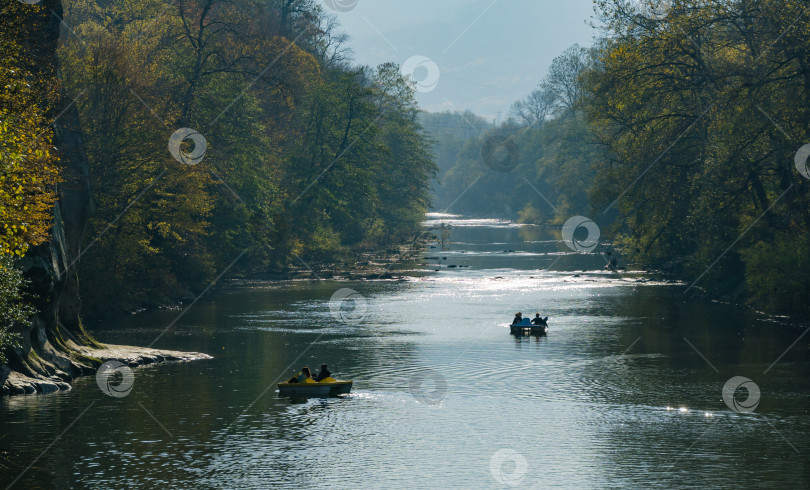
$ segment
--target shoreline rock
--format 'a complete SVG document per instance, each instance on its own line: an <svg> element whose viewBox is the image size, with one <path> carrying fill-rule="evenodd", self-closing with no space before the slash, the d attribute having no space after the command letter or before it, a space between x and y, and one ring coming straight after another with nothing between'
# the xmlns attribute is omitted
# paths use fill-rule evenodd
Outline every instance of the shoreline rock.
<svg viewBox="0 0 810 490"><path fill-rule="evenodd" d="M25 373L13 370L7 365L0 366L0 397L19 395L46 394L62 391L68 391L72 389L70 382L79 377L95 374L99 366L108 361L119 361L133 368L144 365L173 362L186 362L196 360L212 359L212 356L203 353L179 351L133 346L100 344L105 348L99 348L76 345L71 342L71 359L59 359L64 362L41 361L36 372ZM65 360L69 361L69 366L65 365ZM59 365L68 367L62 370Z"/></svg>

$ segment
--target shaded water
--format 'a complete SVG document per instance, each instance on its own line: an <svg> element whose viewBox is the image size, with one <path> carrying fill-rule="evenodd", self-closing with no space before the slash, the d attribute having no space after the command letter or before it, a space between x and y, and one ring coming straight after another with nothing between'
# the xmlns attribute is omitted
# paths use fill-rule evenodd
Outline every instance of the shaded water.
<svg viewBox="0 0 810 490"><path fill-rule="evenodd" d="M552 236L505 222L462 220L455 221L450 251L427 250L428 266L405 281L253 283L217 294L191 308L155 347L208 352L214 360L137 368L132 393L120 399L103 395L92 376L78 380L70 393L0 399L0 447L11 452L1 475L7 485L29 466L14 487L266 488L271 486L440 487L713 487L810 487L810 419L807 415L810 374L807 337L772 365L803 331L735 307L683 300L684 285L656 282L644 273L605 274L601 256L568 253ZM297 401L277 397L274 384L306 364L315 367L326 361L336 377L356 380L351 396ZM147 345L180 314L180 310L136 314L95 333L103 342ZM734 412L722 399L722 386L735 375L750 378L761 388L761 401L753 413ZM330 310L330 296L341 288L353 288L365 298L366 313L356 325L338 322ZM512 337L507 326L516 310L550 316L548 337Z"/></svg>

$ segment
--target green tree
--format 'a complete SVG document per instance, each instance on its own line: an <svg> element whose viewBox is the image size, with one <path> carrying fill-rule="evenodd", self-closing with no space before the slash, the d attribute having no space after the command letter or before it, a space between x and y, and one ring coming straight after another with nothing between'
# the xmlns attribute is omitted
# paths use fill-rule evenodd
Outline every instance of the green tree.
<svg viewBox="0 0 810 490"><path fill-rule="evenodd" d="M807 236L809 220L807 187L792 165L798 141L807 141L808 81L810 22L802 14L806 6L801 2L782 0L713 3L685 0L677 2L664 20L651 20L629 11L623 2L599 1L598 8L609 37L603 42L598 64L587 76L590 116L609 157L599 161L597 181L590 194L598 207L606 207L618 197L613 239L644 265L667 268L690 279L702 278L698 285L713 295L739 300L750 299L757 305L780 305L774 312L806 315L806 307L780 288L769 288L775 277L791 277L797 267L807 273L803 255L807 241L795 240L797 261L765 260L767 250L777 255L789 237Z"/></svg>

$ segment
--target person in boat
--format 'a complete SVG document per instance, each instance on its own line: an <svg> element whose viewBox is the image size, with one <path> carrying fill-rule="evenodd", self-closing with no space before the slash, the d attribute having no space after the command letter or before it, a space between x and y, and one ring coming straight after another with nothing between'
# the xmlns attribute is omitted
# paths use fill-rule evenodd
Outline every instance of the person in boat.
<svg viewBox="0 0 810 490"><path fill-rule="evenodd" d="M612 252L609 251L605 253L607 264L605 268L607 270L609 270L615 272L617 271L617 260L616 258L612 256Z"/></svg>
<svg viewBox="0 0 810 490"><path fill-rule="evenodd" d="M542 318L541 318L539 313L537 313L536 316L531 322L534 325L543 326L547 326L547 321L548 317Z"/></svg>
<svg viewBox="0 0 810 490"><path fill-rule="evenodd" d="M321 380L331 377L331 373L330 372L327 368L327 364L322 364L319 373L315 376L314 380L317 382L323 381Z"/></svg>
<svg viewBox="0 0 810 490"><path fill-rule="evenodd" d="M287 383L299 383L306 382L307 379L312 379L310 368L306 366L302 368L301 372L299 372L297 376L292 377Z"/></svg>
<svg viewBox="0 0 810 490"><path fill-rule="evenodd" d="M522 314L523 313L519 312L517 313L516 313L515 317L512 323L514 325L520 324L522 321Z"/></svg>

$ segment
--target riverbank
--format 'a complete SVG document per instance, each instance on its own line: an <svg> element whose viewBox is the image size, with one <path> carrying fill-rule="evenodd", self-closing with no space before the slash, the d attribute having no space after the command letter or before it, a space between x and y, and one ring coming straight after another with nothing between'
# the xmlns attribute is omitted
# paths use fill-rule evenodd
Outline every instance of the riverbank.
<svg viewBox="0 0 810 490"><path fill-rule="evenodd" d="M325 261L307 261L300 259L292 263L284 271L278 271L241 278L243 280L275 280L312 279L344 279L351 280L374 279L394 279L413 269L424 250L429 247L429 242L435 241L436 237L427 231L411 242L383 250L367 252L359 252L337 260Z"/></svg>
<svg viewBox="0 0 810 490"><path fill-rule="evenodd" d="M231 278L210 287L208 294L222 287L226 288L233 284L239 285L256 281L310 280L333 279L337 280L392 279L401 278L418 269L418 261L430 242L437 238L427 231L408 243L393 245L381 250L371 251L356 251L329 259L292 258L283 268L265 271L256 271L241 273L231 273ZM153 310L174 310L183 308L196 300L196 293L187 291L180 296L163 298L159 301L148 301L134 302L131 298L127 298L125 303L106 303L103 308L95 308L91 305L84 304L82 321L90 331L118 318Z"/></svg>
<svg viewBox="0 0 810 490"><path fill-rule="evenodd" d="M68 352L57 351L48 343L41 352L30 352L26 363L11 367L6 365L0 366L0 396L43 394L70 390L72 381L78 377L95 374L101 365L109 361L118 361L132 368L144 365L172 362L184 362L196 360L213 359L210 355L202 353L177 351L134 346L96 344L101 347L80 346L71 341L67 343Z"/></svg>
<svg viewBox="0 0 810 490"><path fill-rule="evenodd" d="M210 359L209 355L202 353L165 350L133 346L95 344L99 347L81 345L71 340L62 347L56 348L48 342L43 342L43 347L28 351L28 355L20 356L26 360L0 366L0 396L46 393L69 390L71 381L77 377L95 374L100 365L108 361L117 361L133 367L149 364ZM242 283L257 280L334 279L358 280L363 279L395 279L411 270L431 237L429 233L425 233L410 243L375 252L361 252L333 261L308 262L301 260L282 271L235 278L233 282ZM189 304L185 301L172 306L139 307L134 313L155 309L172 309Z"/></svg>

